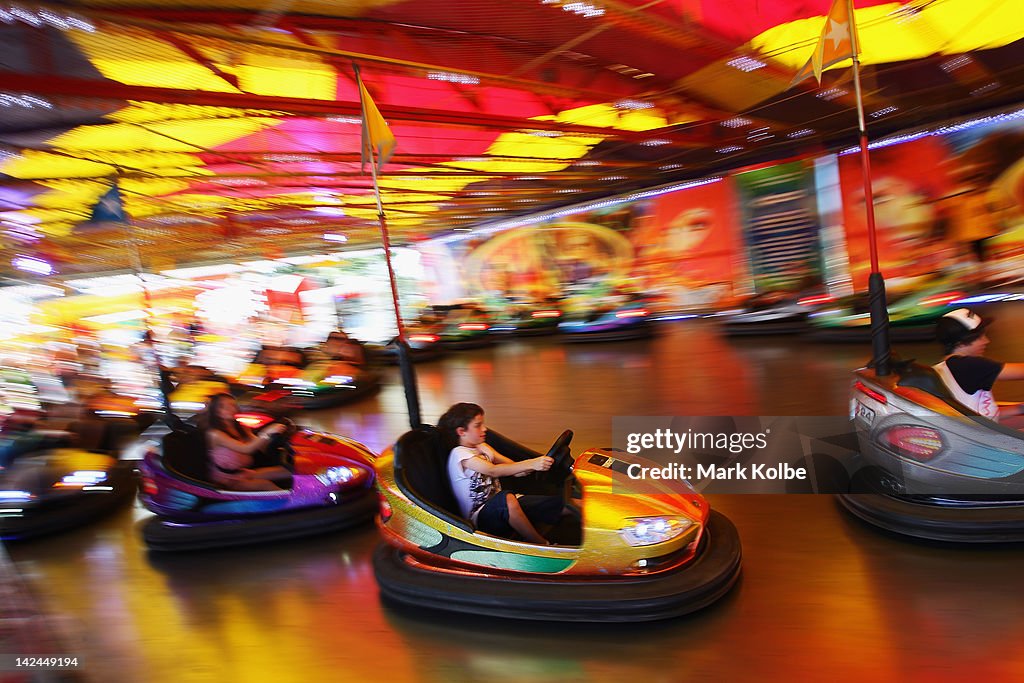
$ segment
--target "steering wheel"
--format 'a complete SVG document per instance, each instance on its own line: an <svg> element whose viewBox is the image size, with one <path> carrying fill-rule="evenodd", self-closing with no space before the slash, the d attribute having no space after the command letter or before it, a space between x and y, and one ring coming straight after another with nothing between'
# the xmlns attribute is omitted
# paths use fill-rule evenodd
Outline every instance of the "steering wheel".
<svg viewBox="0 0 1024 683"><path fill-rule="evenodd" d="M285 426L284 432L272 436L267 450L268 454L276 454L281 464L290 471L294 471L295 459L295 451L290 442L291 437L298 431L298 428L292 420L286 417L280 417L267 424L264 428L268 427L273 424L281 424Z"/></svg>
<svg viewBox="0 0 1024 683"><path fill-rule="evenodd" d="M285 417L277 417L271 424L275 423L285 425L285 430L282 435L289 439L297 433L298 429L297 425L289 418Z"/></svg>
<svg viewBox="0 0 1024 683"><path fill-rule="evenodd" d="M550 448L546 455L553 458L554 461L549 472L554 476L558 473L558 481L564 480L572 470L573 463L574 463L569 446L573 437L573 432L570 430L565 430L555 441Z"/></svg>

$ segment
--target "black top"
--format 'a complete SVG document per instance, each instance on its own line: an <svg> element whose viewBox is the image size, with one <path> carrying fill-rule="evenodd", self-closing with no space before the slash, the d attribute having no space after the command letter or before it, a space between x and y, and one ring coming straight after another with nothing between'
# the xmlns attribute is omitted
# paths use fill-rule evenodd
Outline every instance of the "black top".
<svg viewBox="0 0 1024 683"><path fill-rule="evenodd" d="M954 378L964 391L968 394L973 394L980 390L990 391L998 376L1004 367L1004 363L978 356L952 356L946 360L946 364Z"/></svg>

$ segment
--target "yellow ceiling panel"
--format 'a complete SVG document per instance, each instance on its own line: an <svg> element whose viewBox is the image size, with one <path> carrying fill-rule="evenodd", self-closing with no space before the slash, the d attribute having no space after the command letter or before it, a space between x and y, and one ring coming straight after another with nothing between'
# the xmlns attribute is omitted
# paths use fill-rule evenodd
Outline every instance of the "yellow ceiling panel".
<svg viewBox="0 0 1024 683"><path fill-rule="evenodd" d="M0 164L0 172L15 178L27 180L68 177L101 177L110 174L111 170L108 165L88 160L69 157L49 152L32 150L25 150L20 154L10 158Z"/></svg>
<svg viewBox="0 0 1024 683"><path fill-rule="evenodd" d="M488 154L504 156L534 157L540 159L576 159L588 152L590 148L600 142L601 138L593 136L578 136L544 137L525 133L511 132L502 134L488 149Z"/></svg>
<svg viewBox="0 0 1024 683"><path fill-rule="evenodd" d="M141 29L107 27L102 33L72 32L72 38L101 73L108 78L131 85L223 92L239 92L213 69L237 77L241 91L260 95L333 100L337 90L335 69L310 54L290 53L282 49L269 49L235 45L217 40L178 36L178 40L205 57L210 66L204 65L163 37ZM295 38L274 33L275 42L302 44Z"/></svg>
<svg viewBox="0 0 1024 683"><path fill-rule="evenodd" d="M152 201L154 197L159 197L187 189L189 184L185 181L162 178L123 178L118 182L127 207L130 212L132 201Z"/></svg>
<svg viewBox="0 0 1024 683"><path fill-rule="evenodd" d="M570 134L556 137L548 137L519 132L504 132L494 140L485 153L498 158L481 157L473 160L455 160L436 164L447 172L469 170L465 175L438 177L425 177L421 180L408 178L386 178L381 181L382 203L415 200L442 202L450 198L446 195L438 195L434 201L421 194L411 195L393 190L409 189L442 193L456 193L473 183L486 180L490 177L476 175L471 171L528 175L562 170L602 141L603 137ZM554 116L535 117L536 120L551 120L569 124L574 123L641 130L665 126L664 118L643 111L623 113L611 105L594 105L561 112ZM345 209L349 216L370 219L376 218L376 211L356 209ZM404 204L401 208L427 213L438 210L435 204L415 204L416 209ZM413 217L404 219L410 226L419 223L422 219ZM432 168L414 169L426 174L432 173ZM528 159L502 157L533 157Z"/></svg>
<svg viewBox="0 0 1024 683"><path fill-rule="evenodd" d="M33 208L22 211L21 214L27 218L29 223L38 223L43 232L50 234L61 235L69 233L72 226L80 222L82 218L69 210L60 208Z"/></svg>
<svg viewBox="0 0 1024 683"><path fill-rule="evenodd" d="M108 119L128 123L149 123L176 120L221 119L235 119L251 117L264 119L277 115L274 111L255 109L243 109L197 105L159 103L131 100L129 106L107 115Z"/></svg>
<svg viewBox="0 0 1024 683"><path fill-rule="evenodd" d="M286 3L288 12L301 14L346 16L362 16L374 10L408 0L295 0ZM271 8L266 0L217 0L214 7L224 10L250 10L258 12L268 12ZM138 0L91 0L90 5L97 7L139 7ZM146 6L179 9L183 6L181 0L147 0Z"/></svg>
<svg viewBox="0 0 1024 683"><path fill-rule="evenodd" d="M248 50L243 52L234 71L239 78L241 89L246 92L260 95L328 100L334 100L337 94L337 75L334 69L320 60L308 55L292 54L277 50L260 52ZM275 39L280 40L284 38L275 34Z"/></svg>
<svg viewBox="0 0 1024 683"><path fill-rule="evenodd" d="M70 31L66 32L104 77L129 85L225 92L238 92L231 85L169 43L141 30L114 27L107 25L102 32Z"/></svg>
<svg viewBox="0 0 1024 683"><path fill-rule="evenodd" d="M180 176L184 174L209 173L204 169L199 168L199 159L193 154L166 152L95 151L66 149L66 153L73 156L95 162L105 164L113 170L119 168L127 170L159 170L161 174Z"/></svg>
<svg viewBox="0 0 1024 683"><path fill-rule="evenodd" d="M37 220L56 222L48 228L58 229L62 232L88 219L92 207L109 188L113 179L107 175L95 181L44 181L39 184L47 187L48 191L37 196L33 201L42 209L64 209L56 214L33 214ZM127 213L134 218L138 218L175 209L167 200L155 198L188 188L187 182L158 178L120 178L119 185Z"/></svg>
<svg viewBox="0 0 1024 683"><path fill-rule="evenodd" d="M443 194L406 193L394 191L387 191L387 201L392 202L440 202L448 200L450 196ZM360 203L366 203L374 201L372 195L365 195L361 196L352 196L346 199L351 202Z"/></svg>
<svg viewBox="0 0 1024 683"><path fill-rule="evenodd" d="M862 51L861 64L876 64L920 58L935 54L955 54L1006 45L1024 36L1024 14L1016 2L979 3L975 0L944 0L940 2L926 2L919 0L903 5L895 3L854 10ZM750 45L762 54L774 58L795 71L808 60L822 28L824 16L798 20L771 28L753 39ZM832 68L847 68L850 62L844 62Z"/></svg>
<svg viewBox="0 0 1024 683"><path fill-rule="evenodd" d="M1024 13L1020 3L1012 0L994 4L979 3L975 0L945 0L927 14L930 19L934 13L948 29L949 42L943 48L943 53L955 54L980 49L1001 47L1024 37Z"/></svg>
<svg viewBox="0 0 1024 683"><path fill-rule="evenodd" d="M149 150L165 152L194 152L211 148L256 132L278 122L272 118L243 118L190 121L171 121L144 125L117 123L101 126L82 126L61 135L49 141L53 148L72 150L76 149L114 151Z"/></svg>
<svg viewBox="0 0 1024 683"><path fill-rule="evenodd" d="M789 85L787 81L765 77L758 72L743 72L728 65L724 59L710 64L678 81L678 85L688 92L696 93L716 106L729 111L740 111L745 110L787 89Z"/></svg>
<svg viewBox="0 0 1024 683"><path fill-rule="evenodd" d="M668 123L664 116L653 109L623 110L609 104L595 104L563 111L553 116L539 116L534 118L538 120L555 121L568 124L576 124L602 127L639 132L666 127Z"/></svg>

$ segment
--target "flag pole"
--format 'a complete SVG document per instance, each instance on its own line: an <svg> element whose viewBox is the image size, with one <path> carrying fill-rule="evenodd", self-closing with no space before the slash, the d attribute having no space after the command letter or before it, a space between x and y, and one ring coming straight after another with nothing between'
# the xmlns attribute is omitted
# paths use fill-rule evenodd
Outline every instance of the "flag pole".
<svg viewBox="0 0 1024 683"><path fill-rule="evenodd" d="M370 139L367 116L367 108L358 64L353 64L359 90L362 116L362 150L364 154L369 146L371 175L378 214L379 223L392 296L398 336L395 342L411 428L416 429L422 426L418 387L410 350L406 338L400 307L400 300L396 277L391 258L390 240L377 177L377 162L380 158L380 150L377 150L377 159L374 158L374 145Z"/></svg>
<svg viewBox="0 0 1024 683"><path fill-rule="evenodd" d="M169 396L172 390L169 374L160 361L155 345L152 332L152 318L155 310L145 277L141 252L133 218L124 208L122 198L121 206L130 246L130 253L133 269L142 289L145 314L143 343L151 355L157 371L158 387L163 400L165 415L169 424L176 419L173 414ZM113 187L118 188L117 178ZM120 198L120 188L117 191Z"/></svg>
<svg viewBox="0 0 1024 683"><path fill-rule="evenodd" d="M868 139L865 121L860 75L859 44L859 37L854 26L853 0L847 0L852 52L854 83L858 117L859 139L869 244L870 270L868 285L872 348L872 363L878 376L886 376L891 374L891 350L884 278L880 270L879 264Z"/></svg>

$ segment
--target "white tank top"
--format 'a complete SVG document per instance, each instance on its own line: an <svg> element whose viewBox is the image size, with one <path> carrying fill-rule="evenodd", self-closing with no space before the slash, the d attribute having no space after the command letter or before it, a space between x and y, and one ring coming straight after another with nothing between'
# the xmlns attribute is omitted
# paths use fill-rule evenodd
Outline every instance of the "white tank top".
<svg viewBox="0 0 1024 683"><path fill-rule="evenodd" d="M999 416L999 410L998 405L991 391L987 390L979 390L972 394L967 394L958 383L944 360L932 366L937 372L946 386L960 403L982 415L993 420L997 420Z"/></svg>
<svg viewBox="0 0 1024 683"><path fill-rule="evenodd" d="M448 473L454 495L463 516L475 523L479 511L490 498L501 490L500 481L476 471L463 468L463 462L474 457L482 457L492 463L496 461L494 450L485 442L476 448L457 446L450 452L448 462Z"/></svg>

